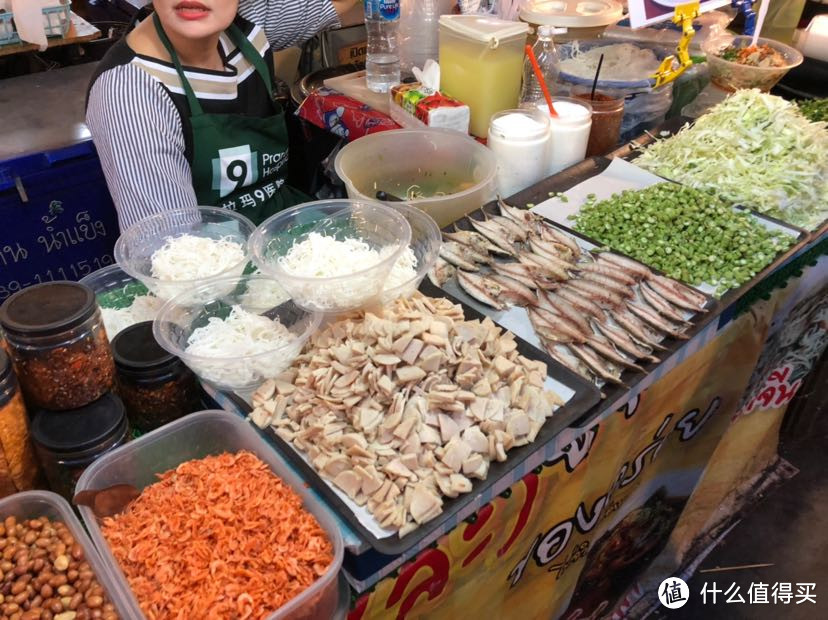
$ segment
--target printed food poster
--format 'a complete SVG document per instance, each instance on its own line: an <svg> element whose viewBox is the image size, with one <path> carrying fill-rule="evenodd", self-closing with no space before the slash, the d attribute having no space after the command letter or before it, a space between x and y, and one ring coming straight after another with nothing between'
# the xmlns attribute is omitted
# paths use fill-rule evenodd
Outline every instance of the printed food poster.
<svg viewBox="0 0 828 620"><path fill-rule="evenodd" d="M629 0L628 5L630 23L632 28L639 28L671 19L677 6L690 3L686 0ZM731 4L729 0L708 0L700 2L700 14Z"/></svg>

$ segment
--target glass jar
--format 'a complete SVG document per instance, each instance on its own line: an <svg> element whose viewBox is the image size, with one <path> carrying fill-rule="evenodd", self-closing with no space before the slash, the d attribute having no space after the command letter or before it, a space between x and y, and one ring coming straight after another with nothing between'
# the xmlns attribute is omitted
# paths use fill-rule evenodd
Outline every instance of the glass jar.
<svg viewBox="0 0 828 620"><path fill-rule="evenodd" d="M130 423L141 432L148 432L190 413L200 410L201 391L196 376L180 359L161 348L155 339L152 330L152 321L145 321L122 330L113 340L112 347L116 368L119 393L124 403Z"/></svg>
<svg viewBox="0 0 828 620"><path fill-rule="evenodd" d="M32 286L16 293L0 307L0 325L5 333L20 385L29 406L56 411L74 409L88 404L99 398L113 387L115 378L114 364L94 292L86 286L75 282L61 281Z"/></svg>
<svg viewBox="0 0 828 620"><path fill-rule="evenodd" d="M80 408L58 412L43 410L35 411L32 422L32 438L38 457L51 489L71 501L76 483L85 469L98 458L128 441L129 428L123 403L116 395L109 393L92 403Z"/></svg>
<svg viewBox="0 0 828 620"><path fill-rule="evenodd" d="M616 147L619 141L624 112L624 98L615 98L596 92L593 96L591 93L575 94L576 99L588 101L592 109L592 123L586 153L586 157L606 155Z"/></svg>
<svg viewBox="0 0 828 620"><path fill-rule="evenodd" d="M24 403L13 370L11 362L0 344L0 472L0 497L35 488L39 473L36 459L30 442L28 420Z"/></svg>

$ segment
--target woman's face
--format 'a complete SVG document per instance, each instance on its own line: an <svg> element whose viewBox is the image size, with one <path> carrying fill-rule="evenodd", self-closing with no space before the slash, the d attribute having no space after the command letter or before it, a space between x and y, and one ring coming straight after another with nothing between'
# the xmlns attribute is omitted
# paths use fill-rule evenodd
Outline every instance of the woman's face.
<svg viewBox="0 0 828 620"><path fill-rule="evenodd" d="M166 32L188 38L197 39L208 37L227 29L235 17L238 9L238 0L154 0L153 5Z"/></svg>

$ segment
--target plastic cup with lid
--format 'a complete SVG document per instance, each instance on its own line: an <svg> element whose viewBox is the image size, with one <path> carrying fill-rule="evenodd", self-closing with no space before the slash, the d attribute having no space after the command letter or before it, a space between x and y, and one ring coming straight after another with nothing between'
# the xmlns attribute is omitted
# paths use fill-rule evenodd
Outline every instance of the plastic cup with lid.
<svg viewBox="0 0 828 620"><path fill-rule="evenodd" d="M497 164L496 180L498 192L501 196L508 197L534 184L546 177L548 168L547 154L550 128L549 117L538 110L524 109L511 109L496 114L491 118L488 136L488 146L496 156Z"/></svg>
<svg viewBox="0 0 828 620"><path fill-rule="evenodd" d="M547 104L537 104L537 109L549 118L550 128L547 149L547 176L551 176L561 170L581 161L585 158L592 122L592 108L589 103L566 97L552 97L553 106L558 116L551 116Z"/></svg>

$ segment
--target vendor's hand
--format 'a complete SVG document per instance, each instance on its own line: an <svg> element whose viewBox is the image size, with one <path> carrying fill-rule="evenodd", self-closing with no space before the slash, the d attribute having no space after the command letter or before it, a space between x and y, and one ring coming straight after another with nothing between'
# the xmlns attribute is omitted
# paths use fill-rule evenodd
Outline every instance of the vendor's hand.
<svg viewBox="0 0 828 620"><path fill-rule="evenodd" d="M343 27L355 25L364 22L364 17L363 4L362 0L331 0L339 16L341 25Z"/></svg>

